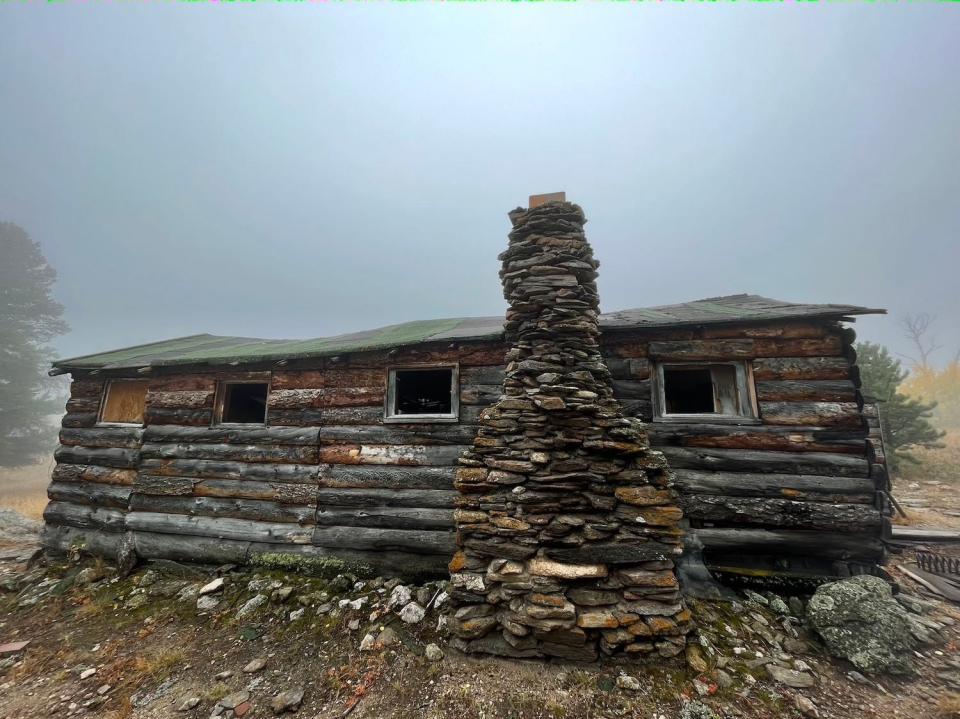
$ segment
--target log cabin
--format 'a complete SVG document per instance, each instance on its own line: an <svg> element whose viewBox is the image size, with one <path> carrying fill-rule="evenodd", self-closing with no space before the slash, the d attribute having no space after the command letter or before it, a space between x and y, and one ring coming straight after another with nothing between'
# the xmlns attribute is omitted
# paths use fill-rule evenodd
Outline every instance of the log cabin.
<svg viewBox="0 0 960 719"><path fill-rule="evenodd" d="M137 556L214 563L248 563L260 555L332 557L363 564L385 574L414 578L443 574L457 546L455 514L462 499L453 485L459 460L476 438L481 412L502 396L507 354L503 316L416 321L353 334L310 340L271 340L201 334L55 362L51 373L72 375L45 515L44 544L53 553L76 548L107 556L132 547ZM600 315L600 349L624 414L643 420L650 445L664 454L690 548L701 551L708 566L725 571L841 575L883 562L883 534L888 531L887 478L882 449L862 397L850 323L858 316L884 311L851 305L799 304L743 294Z"/></svg>

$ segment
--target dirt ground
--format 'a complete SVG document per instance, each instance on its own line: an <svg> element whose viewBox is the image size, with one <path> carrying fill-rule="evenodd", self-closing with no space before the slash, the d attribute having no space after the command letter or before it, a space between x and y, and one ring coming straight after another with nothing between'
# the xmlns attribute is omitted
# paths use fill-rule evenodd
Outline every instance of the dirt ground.
<svg viewBox="0 0 960 719"><path fill-rule="evenodd" d="M164 563L141 566L124 580L97 559L27 564L36 535L25 531L20 542L0 552L0 643L31 640L25 650L0 661L0 718L21 719L50 715L138 718L230 716L273 716L270 702L281 691L301 687L304 699L293 716L333 718L427 717L547 719L617 717L672 719L697 716L698 700L722 717L764 718L814 716L839 719L957 717L950 704L960 700L960 610L938 602L929 613L943 629L932 643L916 652L917 676L904 678L852 675L850 664L830 658L799 621L742 598L734 602L694 601L703 664L696 670L684 663L576 665L466 657L448 646L439 628L442 612L429 611L424 621L406 624L384 606L392 588L378 580L354 582L352 577L315 578L276 572L200 568ZM814 680L811 688L795 689L774 681L765 665L798 666ZM214 607L197 608L197 589L220 573L226 581L223 591L211 595ZM427 644L436 642L445 656L433 662L424 655ZM621 688L621 672L638 679L638 689ZM266 661L263 670L244 672L244 666L258 657ZM903 579L903 590L921 598L924 590ZM264 604L246 612L240 609L259 593ZM368 633L373 645L368 652L358 648ZM193 698L198 706L182 712L176 710ZM221 702L237 706L233 711L215 708ZM436 593L433 586L420 590L423 597Z"/></svg>

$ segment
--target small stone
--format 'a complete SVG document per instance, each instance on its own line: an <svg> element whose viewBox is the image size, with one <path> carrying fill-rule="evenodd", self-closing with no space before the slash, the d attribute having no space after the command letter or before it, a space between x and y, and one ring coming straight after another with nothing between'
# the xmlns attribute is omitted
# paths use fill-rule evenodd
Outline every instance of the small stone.
<svg viewBox="0 0 960 719"><path fill-rule="evenodd" d="M376 641L375 637L371 634L367 633L363 638L359 646L359 650L362 652L371 651L375 649Z"/></svg>
<svg viewBox="0 0 960 719"><path fill-rule="evenodd" d="M242 690L226 695L217 702L218 706L228 709L233 709L237 706L249 700L250 696L250 691Z"/></svg>
<svg viewBox="0 0 960 719"><path fill-rule="evenodd" d="M296 621L300 619L304 616L305 612L305 608L301 608L290 612L289 617L288 616L290 622Z"/></svg>
<svg viewBox="0 0 960 719"><path fill-rule="evenodd" d="M638 679L622 672L617 678L616 682L618 687L626 691L636 692L640 690L641 685Z"/></svg>
<svg viewBox="0 0 960 719"><path fill-rule="evenodd" d="M197 707L200 703L201 699L198 697L188 697L183 699L179 706L177 708L177 712L186 712L191 710Z"/></svg>
<svg viewBox="0 0 960 719"><path fill-rule="evenodd" d="M198 598L196 606L199 611L211 611L217 607L220 602L216 597L206 595Z"/></svg>
<svg viewBox="0 0 960 719"><path fill-rule="evenodd" d="M381 631L377 637L377 642L384 647L391 646L397 644L400 640L395 630L390 627L387 627Z"/></svg>
<svg viewBox="0 0 960 719"><path fill-rule="evenodd" d="M286 711L294 711L298 708L302 701L304 696L304 690L301 686L281 692L275 696L270 703L272 709L276 714L280 714Z"/></svg>
<svg viewBox="0 0 960 719"><path fill-rule="evenodd" d="M706 672L710 668L698 645L690 643L686 648L686 657L687 663L693 670L699 674Z"/></svg>
<svg viewBox="0 0 960 719"><path fill-rule="evenodd" d="M80 680L84 680L96 674L97 670L94 668L88 668L84 670L79 674Z"/></svg>
<svg viewBox="0 0 960 719"><path fill-rule="evenodd" d="M411 590L406 585L397 585L391 592L387 605L390 610L398 607L402 607L411 602L412 598Z"/></svg>
<svg viewBox="0 0 960 719"><path fill-rule="evenodd" d="M233 708L233 715L238 719L242 718L249 713L252 708L252 704L248 701L245 701Z"/></svg>
<svg viewBox="0 0 960 719"><path fill-rule="evenodd" d="M268 601L268 597L263 594L257 594L246 602L237 612L237 617L240 618L247 616L253 613Z"/></svg>
<svg viewBox="0 0 960 719"><path fill-rule="evenodd" d="M793 688L808 688L814 686L814 678L808 674L779 666L775 664L767 664L766 668L771 677L777 681Z"/></svg>
<svg viewBox="0 0 960 719"><path fill-rule="evenodd" d="M422 606L415 602L411 602L405 606L400 613L401 620L409 624L413 624L421 622L425 618L426 611Z"/></svg>
<svg viewBox="0 0 960 719"><path fill-rule="evenodd" d="M104 684L97 688L97 694L101 696L107 694L110 690L112 688L110 684Z"/></svg>
<svg viewBox="0 0 960 719"><path fill-rule="evenodd" d="M434 643L429 643L425 649L425 655L428 661L433 662L439 662L444 658L444 654L440 647Z"/></svg>
<svg viewBox="0 0 960 719"><path fill-rule="evenodd" d="M774 595L769 600L769 608L778 615L786 615L790 613L790 610L788 606L781 598Z"/></svg>
<svg viewBox="0 0 960 719"><path fill-rule="evenodd" d="M159 580L159 575L154 570L146 570L137 583L137 586L143 588L149 587L154 584Z"/></svg>
<svg viewBox="0 0 960 719"><path fill-rule="evenodd" d="M204 596L210 594L221 591L223 589L225 580L221 577L219 577L200 588L199 593L200 596Z"/></svg>
<svg viewBox="0 0 960 719"><path fill-rule="evenodd" d="M220 672L214 676L214 680L219 682L228 679L233 676L233 671L229 670L225 670Z"/></svg>
<svg viewBox="0 0 960 719"><path fill-rule="evenodd" d="M801 694L798 693L794 695L794 703L797 709L805 716L811 717L815 719L819 718L819 712L812 700Z"/></svg>
<svg viewBox="0 0 960 719"><path fill-rule="evenodd" d="M259 657L253 659L243 667L242 671L245 673L255 673L264 669L267 663L267 659L263 657Z"/></svg>

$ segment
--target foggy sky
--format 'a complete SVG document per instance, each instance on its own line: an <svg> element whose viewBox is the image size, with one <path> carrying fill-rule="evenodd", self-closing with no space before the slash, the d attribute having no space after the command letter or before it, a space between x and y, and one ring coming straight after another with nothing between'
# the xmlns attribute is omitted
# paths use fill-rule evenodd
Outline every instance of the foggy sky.
<svg viewBox="0 0 960 719"><path fill-rule="evenodd" d="M497 255L506 246L507 212L532 194L562 190L586 209L588 235L601 262L600 289L604 311L744 292L797 301L851 303L889 308L892 316L858 321L858 335L910 354L895 320L906 313L936 313L942 361L960 348L957 277L960 266L960 16L950 4L439 4L0 4L0 219L20 223L39 242L60 275L56 291L73 331L56 343L64 357L201 332L268 337L318 337L422 318L502 314Z"/></svg>

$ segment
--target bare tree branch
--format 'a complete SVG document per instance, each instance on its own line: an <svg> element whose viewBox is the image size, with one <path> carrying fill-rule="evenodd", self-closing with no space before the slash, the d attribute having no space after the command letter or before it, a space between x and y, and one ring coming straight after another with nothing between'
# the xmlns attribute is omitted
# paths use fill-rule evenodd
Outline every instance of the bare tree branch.
<svg viewBox="0 0 960 719"><path fill-rule="evenodd" d="M928 335L930 329L937 317L928 313L921 313L914 315L907 315L901 319L900 323L907 337L915 347L918 355L917 359L910 358L914 364L924 369L929 368L932 354L941 349L942 345L937 344L935 335ZM956 356L960 357L960 350Z"/></svg>

